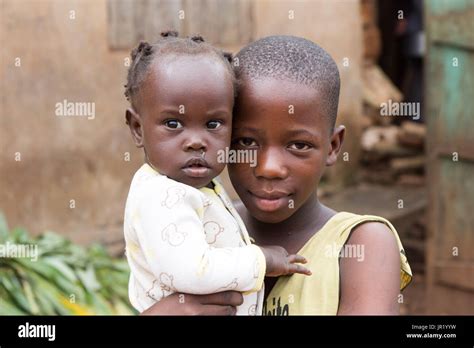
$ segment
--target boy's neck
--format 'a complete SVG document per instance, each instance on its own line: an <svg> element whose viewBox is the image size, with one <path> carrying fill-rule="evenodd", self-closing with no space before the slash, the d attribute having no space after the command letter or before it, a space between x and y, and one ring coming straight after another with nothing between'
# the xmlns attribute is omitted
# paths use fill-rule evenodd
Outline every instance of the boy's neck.
<svg viewBox="0 0 474 348"><path fill-rule="evenodd" d="M336 212L320 203L315 192L302 207L301 206L290 218L278 223L267 223L259 221L246 212L246 222L249 232L255 239L257 244L264 245L280 245L286 248L290 253L294 253L298 251L315 233L321 229L324 225Z"/></svg>

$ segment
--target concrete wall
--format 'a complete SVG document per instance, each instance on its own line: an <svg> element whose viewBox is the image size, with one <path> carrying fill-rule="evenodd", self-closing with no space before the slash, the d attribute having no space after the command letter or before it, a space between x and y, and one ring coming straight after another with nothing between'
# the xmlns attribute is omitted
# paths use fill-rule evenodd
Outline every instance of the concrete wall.
<svg viewBox="0 0 474 348"><path fill-rule="evenodd" d="M110 50L108 43L107 0L88 0L78 1L64 0L26 1L2 0L0 31L2 47L0 72L1 84L0 151L0 208L5 214L11 226L22 225L35 234L45 230L53 230L64 234L81 243L120 239L123 210L131 177L143 160L142 153L133 147L128 130L124 124L124 111L128 104L123 95L123 87L127 67L123 64L130 50ZM339 64L343 82L340 111L341 121L357 132L355 121L360 114L360 58L362 54L358 1L328 1L319 0L306 2L276 1L251 1L252 25L249 29L253 39L272 34L295 34L314 40L327 49ZM95 118L55 116L56 102L95 102ZM351 156L351 162L339 164L341 177L355 161ZM342 67L343 57L349 57L349 67ZM294 10L295 19L288 20L289 10ZM356 147L350 140L346 147L348 151ZM247 42L231 46L234 50ZM130 161L125 161L126 153L130 153Z"/></svg>

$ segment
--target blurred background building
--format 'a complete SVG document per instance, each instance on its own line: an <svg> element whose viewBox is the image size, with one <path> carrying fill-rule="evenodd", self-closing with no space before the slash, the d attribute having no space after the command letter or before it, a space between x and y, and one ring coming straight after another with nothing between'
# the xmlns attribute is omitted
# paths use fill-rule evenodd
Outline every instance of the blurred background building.
<svg viewBox="0 0 474 348"><path fill-rule="evenodd" d="M51 229L81 244L100 242L117 254L123 254L122 222L124 205L132 175L143 161L142 152L134 148L124 117L127 102L123 94L130 50L141 40L155 41L162 30L175 29L182 35L202 34L205 40L234 53L247 44L266 35L284 34L305 37L324 47L337 62L342 81L338 120L348 131L339 162L323 179L320 195L323 202L337 210L381 215L392 221L398 230L415 274L414 281L404 294L402 309L403 314L474 314L474 163L473 111L474 71L474 1L395 1L359 0L335 1L325 0L299 1L277 0L19 0L0 0L2 46L0 76L2 83L0 130L0 208L12 226L22 225L35 235ZM94 103L95 117L57 117L56 103L71 102ZM412 110L406 115L383 116L382 108L401 103L419 107L419 113ZM227 187L231 189L228 179L223 175Z"/></svg>

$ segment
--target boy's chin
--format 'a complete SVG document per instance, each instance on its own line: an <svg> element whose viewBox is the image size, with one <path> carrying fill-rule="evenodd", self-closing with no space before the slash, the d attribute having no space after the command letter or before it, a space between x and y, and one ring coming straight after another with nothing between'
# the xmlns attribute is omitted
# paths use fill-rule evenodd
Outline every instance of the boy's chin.
<svg viewBox="0 0 474 348"><path fill-rule="evenodd" d="M279 223L280 223L286 220L292 215L294 211L290 211L289 209L282 209L278 211L269 212L258 210L260 209L248 209L249 213L257 220L261 222L274 224Z"/></svg>

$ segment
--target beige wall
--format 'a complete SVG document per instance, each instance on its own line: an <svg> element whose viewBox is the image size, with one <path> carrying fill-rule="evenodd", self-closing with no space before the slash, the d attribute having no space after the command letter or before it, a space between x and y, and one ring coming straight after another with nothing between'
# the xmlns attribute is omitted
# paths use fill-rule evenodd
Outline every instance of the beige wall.
<svg viewBox="0 0 474 348"><path fill-rule="evenodd" d="M124 110L127 104L123 94L125 72L124 59L129 52L111 51L107 48L106 15L106 1L2 1L3 10L2 33L2 81L1 154L1 176L0 209L4 211L11 225L22 225L34 232L50 229L69 235L77 241L87 241L91 235L100 240L109 237L106 233L113 226L120 227L124 202L127 194L127 182L140 161L141 154L133 149L128 132L124 124ZM95 102L96 119L90 120L80 117L56 117L55 104L65 99L69 101ZM123 154L129 150L132 154L132 162L125 162ZM15 57L21 57L21 67L15 67ZM15 152L21 152L21 161L15 161ZM70 20L70 10L75 10L75 20ZM75 199L75 209L69 209L71 199Z"/></svg>
<svg viewBox="0 0 474 348"><path fill-rule="evenodd" d="M10 225L21 225L36 233L48 229L63 233L78 242L101 241L120 239L124 203L131 177L142 161L142 153L134 149L127 129L124 124L124 110L128 105L122 93L126 70L124 60L128 55L128 50L109 50L107 38L107 0L61 1L2 0L1 42L2 46L0 75L2 83L0 130L0 209L5 213ZM360 58L362 54L358 1L328 1L318 0L304 3L287 1L264 1L252 2L252 39L272 34L294 34L314 40L328 50L338 62L343 82L340 112L342 122L357 132L355 121L360 114ZM59 117L55 115L55 103L64 101L94 102L96 117L92 120L82 117ZM342 57L349 57L350 66L346 68L342 66ZM354 142L348 141L347 151L358 148ZM288 20L288 10L295 10L295 19ZM354 164L353 156L348 164L340 161L339 168ZM131 162L124 161L125 152L131 152ZM21 67L15 67L15 57L21 58ZM71 199L75 200L75 209L70 208ZM17 153L21 154L21 161L14 160ZM71 10L75 11L75 19L70 19Z"/></svg>

